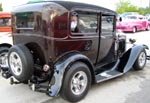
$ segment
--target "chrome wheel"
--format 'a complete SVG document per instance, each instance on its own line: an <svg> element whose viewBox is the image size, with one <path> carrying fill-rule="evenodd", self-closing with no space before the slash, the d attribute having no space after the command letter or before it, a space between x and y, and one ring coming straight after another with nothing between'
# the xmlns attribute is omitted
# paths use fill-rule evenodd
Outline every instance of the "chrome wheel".
<svg viewBox="0 0 150 103"><path fill-rule="evenodd" d="M88 79L86 73L82 71L78 71L77 74L76 72L72 78L71 83L71 89L72 93L76 94L74 95L79 95L83 93L85 90L87 86Z"/></svg>
<svg viewBox="0 0 150 103"><path fill-rule="evenodd" d="M6 68L8 67L8 61L7 56L8 58L8 52L4 52L0 54L0 66Z"/></svg>
<svg viewBox="0 0 150 103"><path fill-rule="evenodd" d="M16 52L12 52L9 57L9 64L13 73L17 76L19 76L22 72L22 63L21 59L17 53Z"/></svg>
<svg viewBox="0 0 150 103"><path fill-rule="evenodd" d="M145 65L146 59L146 54L143 52L141 52L140 56L139 54L138 62L140 67L143 67Z"/></svg>

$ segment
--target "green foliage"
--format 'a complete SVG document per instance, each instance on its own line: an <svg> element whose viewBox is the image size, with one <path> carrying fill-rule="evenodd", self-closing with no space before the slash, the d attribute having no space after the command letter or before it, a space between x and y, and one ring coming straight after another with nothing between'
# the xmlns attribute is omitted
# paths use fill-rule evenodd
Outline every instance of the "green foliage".
<svg viewBox="0 0 150 103"><path fill-rule="evenodd" d="M139 8L139 11L138 12L143 15L148 14L149 13L150 15L150 8L148 7L144 8Z"/></svg>
<svg viewBox="0 0 150 103"><path fill-rule="evenodd" d="M34 3L44 1L42 0L32 0L28 2L26 3Z"/></svg>
<svg viewBox="0 0 150 103"><path fill-rule="evenodd" d="M120 0L117 4L117 8L116 9L117 13L121 14L125 12L139 12L139 14L146 15L144 14L150 13L150 11L149 7L143 8L135 6L130 3L130 1Z"/></svg>
<svg viewBox="0 0 150 103"><path fill-rule="evenodd" d="M0 2L0 11L3 11L2 4Z"/></svg>
<svg viewBox="0 0 150 103"><path fill-rule="evenodd" d="M117 2L117 7L116 11L120 14L124 12L134 12L132 11L137 12L138 10L138 8L136 6L132 5L131 4L129 1L120 0L118 4Z"/></svg>

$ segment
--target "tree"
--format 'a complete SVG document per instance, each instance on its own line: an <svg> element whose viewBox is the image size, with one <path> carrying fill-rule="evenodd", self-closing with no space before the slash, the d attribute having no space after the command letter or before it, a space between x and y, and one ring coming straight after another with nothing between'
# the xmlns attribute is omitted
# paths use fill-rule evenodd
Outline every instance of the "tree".
<svg viewBox="0 0 150 103"><path fill-rule="evenodd" d="M150 11L149 7L144 8L135 6L130 3L129 1L121 0L117 3L117 8L116 9L117 13L121 14L125 12L138 12L140 14L144 15L150 13Z"/></svg>
<svg viewBox="0 0 150 103"><path fill-rule="evenodd" d="M145 7L147 8L140 8L139 7L138 12L143 15L148 14L150 14L150 10L149 7Z"/></svg>
<svg viewBox="0 0 150 103"><path fill-rule="evenodd" d="M116 9L117 13L122 14L120 13L127 12L137 12L138 11L138 7L137 7L133 5L128 1L120 0L117 4L117 8Z"/></svg>
<svg viewBox="0 0 150 103"><path fill-rule="evenodd" d="M3 11L2 4L1 2L0 5L0 11Z"/></svg>

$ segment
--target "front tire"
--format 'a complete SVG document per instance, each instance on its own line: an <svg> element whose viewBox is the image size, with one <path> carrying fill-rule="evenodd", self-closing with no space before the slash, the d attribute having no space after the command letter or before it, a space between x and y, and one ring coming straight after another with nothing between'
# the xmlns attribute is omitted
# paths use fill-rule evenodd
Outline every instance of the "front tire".
<svg viewBox="0 0 150 103"><path fill-rule="evenodd" d="M137 31L136 27L133 27L132 30L133 34L134 33Z"/></svg>
<svg viewBox="0 0 150 103"><path fill-rule="evenodd" d="M33 71L33 58L29 50L26 46L22 45L15 45L11 47L8 54L8 62L10 71L15 78L19 81L21 82L25 82L31 78Z"/></svg>
<svg viewBox="0 0 150 103"><path fill-rule="evenodd" d="M145 66L147 57L146 56L146 52L144 48L140 53L133 66L135 70L142 70Z"/></svg>
<svg viewBox="0 0 150 103"><path fill-rule="evenodd" d="M71 66L66 72L64 76L64 80L61 91L61 94L63 98L71 102L77 102L84 98L88 92L89 89L91 85L91 74L88 66L81 62L77 62L71 65Z"/></svg>

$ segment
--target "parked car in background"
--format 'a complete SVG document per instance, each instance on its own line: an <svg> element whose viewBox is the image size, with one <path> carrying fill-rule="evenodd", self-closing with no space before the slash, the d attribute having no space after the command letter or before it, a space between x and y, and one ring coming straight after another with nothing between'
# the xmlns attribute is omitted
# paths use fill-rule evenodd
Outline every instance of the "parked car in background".
<svg viewBox="0 0 150 103"><path fill-rule="evenodd" d="M132 15L139 15L139 13L137 12L125 12L119 15L120 19L124 20L127 16Z"/></svg>
<svg viewBox="0 0 150 103"><path fill-rule="evenodd" d="M144 17L146 16L140 15L129 15L124 18L126 19L117 22L117 28L116 26L117 30L120 30L124 32L133 32L134 33L138 31L145 30L150 30L150 25L149 21Z"/></svg>
<svg viewBox="0 0 150 103"><path fill-rule="evenodd" d="M7 56L9 48L11 47L13 43L12 40L12 36L11 21L11 14L6 12L0 12L0 63L1 67L8 67Z"/></svg>
<svg viewBox="0 0 150 103"><path fill-rule="evenodd" d="M139 15L139 13L137 12L125 12L123 13L119 16L125 17L129 15Z"/></svg>

